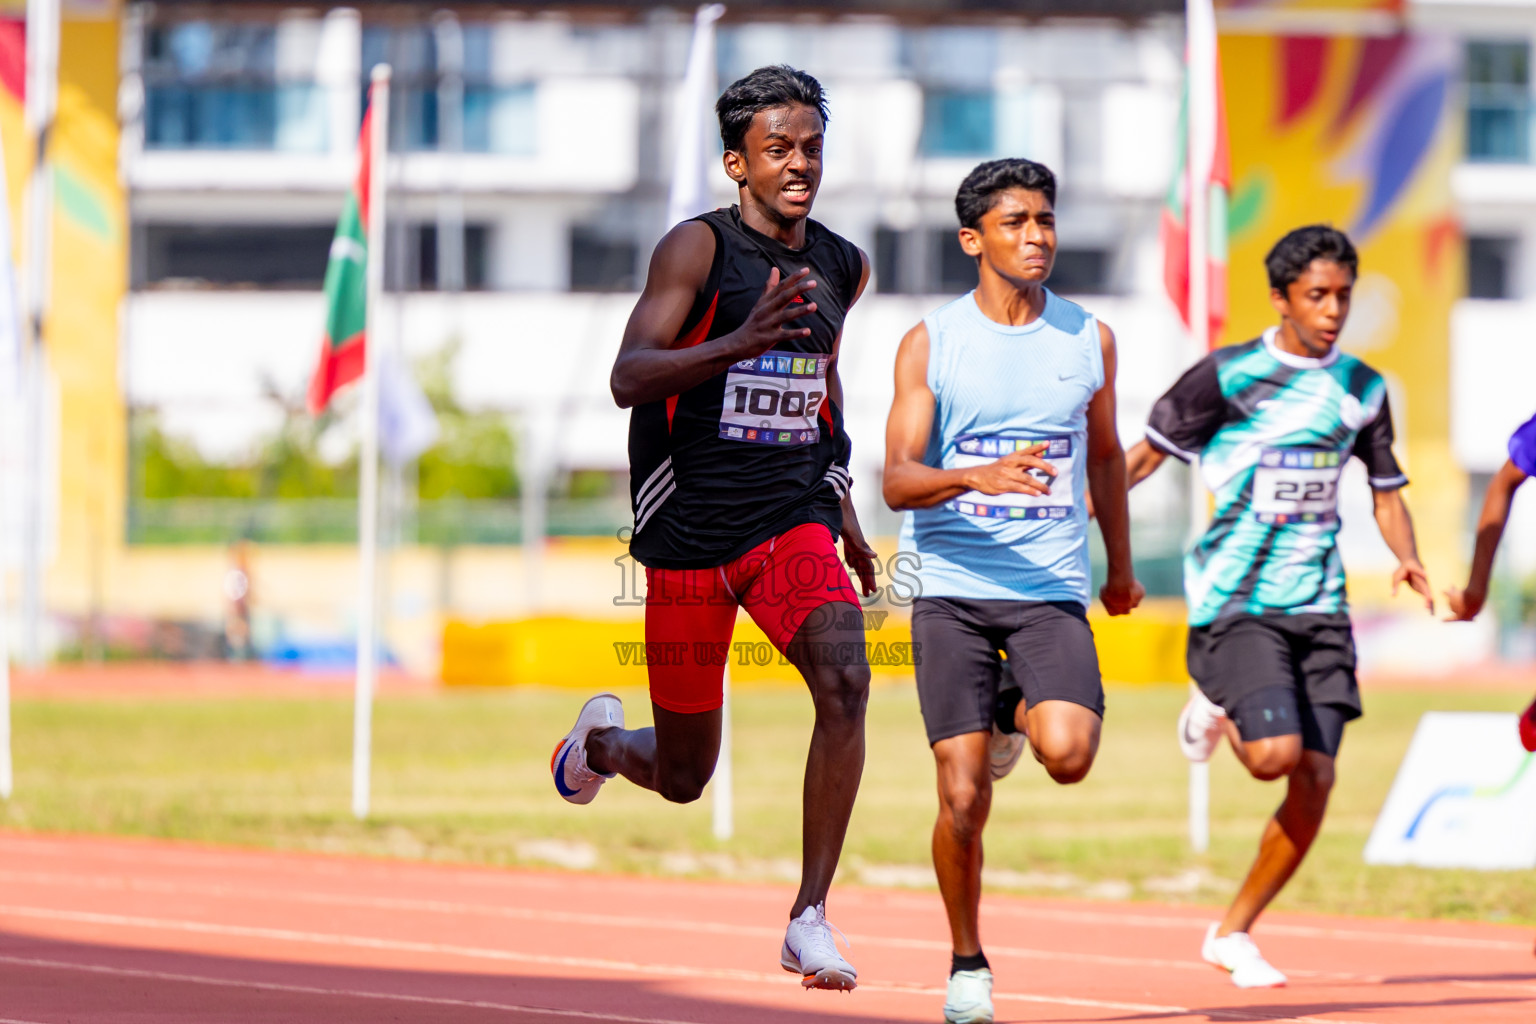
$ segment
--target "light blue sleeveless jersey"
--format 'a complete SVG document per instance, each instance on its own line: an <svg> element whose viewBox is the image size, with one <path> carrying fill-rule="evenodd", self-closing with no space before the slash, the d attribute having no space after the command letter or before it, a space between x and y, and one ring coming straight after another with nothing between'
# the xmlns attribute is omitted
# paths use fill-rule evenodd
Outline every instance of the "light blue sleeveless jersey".
<svg viewBox="0 0 1536 1024"><path fill-rule="evenodd" d="M925 317L929 340L928 384L936 399L933 427L924 462L936 468L954 468L987 463L1010 451L1043 441L1058 473L1049 496L985 495L974 491L942 504L905 513L899 549L917 555L921 596L1022 601L1073 601L1087 607L1091 598L1086 505L1086 406L1105 382L1098 320L1077 305L1048 291L1042 316L1022 327L994 323L979 310L972 292Z"/></svg>

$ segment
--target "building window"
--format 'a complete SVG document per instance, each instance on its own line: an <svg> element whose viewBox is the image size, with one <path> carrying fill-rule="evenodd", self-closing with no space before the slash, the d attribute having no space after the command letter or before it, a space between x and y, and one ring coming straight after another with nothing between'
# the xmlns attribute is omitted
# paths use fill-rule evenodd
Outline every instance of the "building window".
<svg viewBox="0 0 1536 1024"><path fill-rule="evenodd" d="M1517 242L1514 238L1470 236L1467 240L1467 294L1470 298L1485 299L1507 299L1516 297L1513 290L1513 273Z"/></svg>
<svg viewBox="0 0 1536 1024"><path fill-rule="evenodd" d="M970 291L977 286L976 260L963 251L955 228L925 228L906 231L880 226L876 231L874 251L875 287L880 294L954 295ZM1074 249L1058 249L1048 285L1052 291L1065 295L1097 295L1114 293L1113 253L1106 249Z"/></svg>
<svg viewBox="0 0 1536 1024"><path fill-rule="evenodd" d="M433 27L364 26L362 65L365 70L384 60L393 66L391 147L398 150L433 150L454 147L456 135L463 152L529 156L536 152L536 87L529 83L506 84L495 80L492 64L492 26L484 24L462 25L463 63L457 70L445 65ZM450 122L454 108L456 92L458 123Z"/></svg>
<svg viewBox="0 0 1536 1024"><path fill-rule="evenodd" d="M1523 42L1469 42L1466 49L1467 105L1467 151L1469 159L1497 162L1524 162L1530 158L1531 89L1529 44Z"/></svg>
<svg viewBox="0 0 1536 1024"><path fill-rule="evenodd" d="M877 293L898 294L903 292L900 269L901 233L891 228L882 226L876 228L873 274Z"/></svg>
<svg viewBox="0 0 1536 1024"><path fill-rule="evenodd" d="M1052 291L1065 295L1090 295L1107 294L1112 291L1110 277L1111 253L1101 249L1064 249L1057 252L1048 284Z"/></svg>
<svg viewBox="0 0 1536 1024"><path fill-rule="evenodd" d="M632 291L638 289L637 270L639 252L637 243L632 239L621 238L597 228L578 225L572 227L570 237L570 290L575 291Z"/></svg>
<svg viewBox="0 0 1536 1024"><path fill-rule="evenodd" d="M152 149L242 149L323 152L328 140L325 104L319 87L313 82L277 81L278 41L275 25L187 21L153 26L147 31L143 67L145 90L145 146Z"/></svg>
<svg viewBox="0 0 1536 1024"><path fill-rule="evenodd" d="M937 292L941 294L962 293L974 289L978 282L977 259L963 252L956 229L937 229L930 232L930 263L933 268Z"/></svg>
<svg viewBox="0 0 1536 1024"><path fill-rule="evenodd" d="M386 270L386 287L393 291L439 291L443 285L439 259L438 226L434 223L412 223L395 226L390 236L390 245L401 247L391 252ZM487 258L490 230L486 224L465 224L463 230L463 289L472 291L485 289L487 285Z"/></svg>
<svg viewBox="0 0 1536 1024"><path fill-rule="evenodd" d="M202 225L161 223L137 225L133 235L132 273L134 285L192 285L316 289L322 286L334 225Z"/></svg>
<svg viewBox="0 0 1536 1024"><path fill-rule="evenodd" d="M921 148L924 155L940 157L974 157L991 155L994 150L994 94L990 91L937 88L925 90Z"/></svg>
<svg viewBox="0 0 1536 1024"><path fill-rule="evenodd" d="M904 231L879 226L876 231L874 269L876 289L879 293L933 295L962 293L972 290L977 284L976 260L964 252L960 245L956 230L948 228L926 228Z"/></svg>

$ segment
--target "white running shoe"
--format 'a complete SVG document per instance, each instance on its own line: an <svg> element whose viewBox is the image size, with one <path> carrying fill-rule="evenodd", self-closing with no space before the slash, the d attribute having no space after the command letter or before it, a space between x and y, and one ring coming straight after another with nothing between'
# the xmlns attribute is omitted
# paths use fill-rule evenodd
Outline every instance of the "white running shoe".
<svg viewBox="0 0 1536 1024"><path fill-rule="evenodd" d="M994 723L988 745L990 774L993 780L1000 780L1009 774L1018 763L1027 744L1027 737L1023 732L1005 733Z"/></svg>
<svg viewBox="0 0 1536 1024"><path fill-rule="evenodd" d="M1211 701L1197 688L1192 688L1192 694L1178 717L1178 741L1182 753L1190 762L1203 763L1210 759L1221 739L1226 715L1223 709Z"/></svg>
<svg viewBox="0 0 1536 1024"><path fill-rule="evenodd" d="M1212 923L1207 931L1202 948L1202 956L1205 961L1229 972L1234 985L1240 988L1267 988L1286 986L1287 977L1266 961L1247 932L1234 932L1222 937L1216 935L1218 924Z"/></svg>
<svg viewBox="0 0 1536 1024"><path fill-rule="evenodd" d="M994 1009L992 1000L993 976L989 968L953 972L948 981L946 999L943 1010L945 1024L991 1024L994 1020Z"/></svg>
<svg viewBox="0 0 1536 1024"><path fill-rule="evenodd" d="M593 697L584 704L572 730L558 742L551 759L551 769L556 789L565 800L581 805L591 802L605 780L613 778L614 774L599 774L588 767L585 743L589 734L595 729L624 728L624 715L621 700L612 694L605 693Z"/></svg>
<svg viewBox="0 0 1536 1024"><path fill-rule="evenodd" d="M799 917L791 921L787 929L781 953L781 964L784 969L802 975L802 987L849 991L856 987L856 970L838 953L832 933L834 927L826 920L823 903L806 908Z"/></svg>

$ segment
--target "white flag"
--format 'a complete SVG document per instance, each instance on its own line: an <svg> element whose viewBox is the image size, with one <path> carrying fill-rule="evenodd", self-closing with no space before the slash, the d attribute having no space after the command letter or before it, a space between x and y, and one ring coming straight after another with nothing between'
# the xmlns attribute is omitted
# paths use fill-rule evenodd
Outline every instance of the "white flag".
<svg viewBox="0 0 1536 1024"><path fill-rule="evenodd" d="M667 224L671 226L715 208L710 200L709 177L711 169L718 166L712 138L718 129L713 109L717 91L716 70L715 23L726 11L722 4L704 4L697 9L692 40L683 84L679 94L676 115L678 131L674 165L667 212Z"/></svg>
<svg viewBox="0 0 1536 1024"><path fill-rule="evenodd" d="M432 446L440 435L440 426L428 399L397 353L385 349L380 360L380 399L379 434L380 446L385 458L393 465L399 465L414 459Z"/></svg>
<svg viewBox="0 0 1536 1024"><path fill-rule="evenodd" d="M4 161L0 158L0 398L9 398L19 395L21 387L21 312L18 305L15 269L13 262L13 241L8 188L4 168ZM5 140L13 143L17 140Z"/></svg>

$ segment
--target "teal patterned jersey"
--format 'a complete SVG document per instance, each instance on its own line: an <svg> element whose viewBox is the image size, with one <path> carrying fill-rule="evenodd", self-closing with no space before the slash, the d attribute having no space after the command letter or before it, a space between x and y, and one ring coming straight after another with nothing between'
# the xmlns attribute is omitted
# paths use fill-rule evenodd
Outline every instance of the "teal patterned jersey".
<svg viewBox="0 0 1536 1024"><path fill-rule="evenodd" d="M1385 382L1376 370L1336 348L1324 359L1301 358L1276 348L1273 328L1260 339L1214 351L1191 368L1155 405L1147 428L1147 441L1160 451L1198 465L1203 481L1215 496L1216 509L1210 527L1185 556L1184 577L1190 625L1201 626L1235 615L1347 612L1344 569L1337 549L1339 480L1349 457L1362 459L1372 488L1389 491L1408 483L1392 452L1393 432Z"/></svg>

